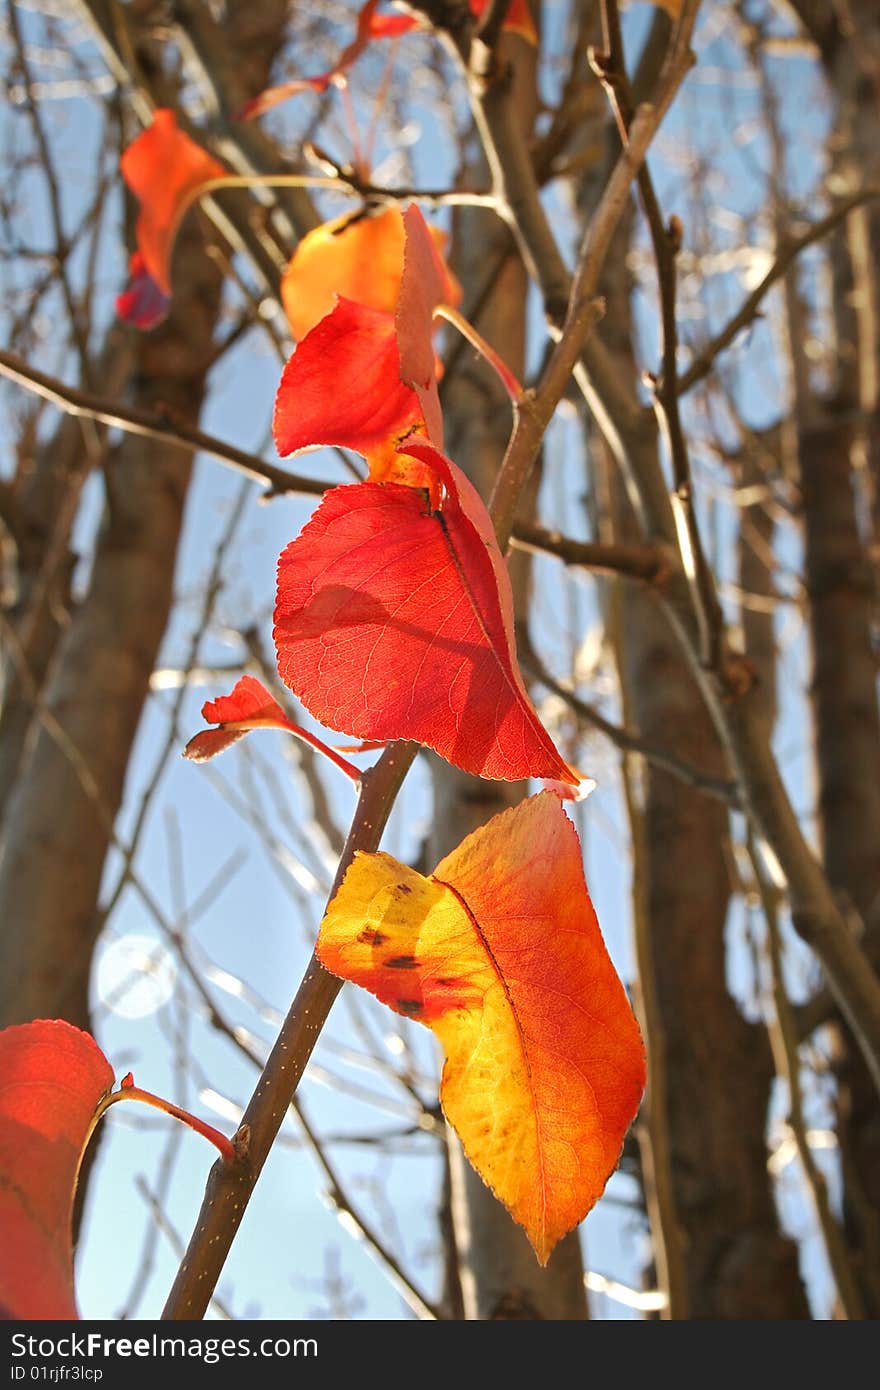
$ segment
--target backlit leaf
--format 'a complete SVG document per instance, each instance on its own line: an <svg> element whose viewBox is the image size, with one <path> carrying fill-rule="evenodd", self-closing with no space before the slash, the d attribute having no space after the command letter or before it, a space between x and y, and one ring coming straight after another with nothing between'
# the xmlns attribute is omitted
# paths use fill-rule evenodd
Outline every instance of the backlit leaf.
<svg viewBox="0 0 880 1390"><path fill-rule="evenodd" d="M528 698L515 659L511 584L485 506L463 473L427 442L409 441L405 450L432 471L443 496L442 510L435 510L425 493L413 487L368 482L330 490L305 528L280 556L274 632L280 675L315 717L325 725L366 740L413 740L431 747L449 761L474 774L505 781L534 776L575 783L580 780L559 755Z"/></svg>
<svg viewBox="0 0 880 1390"><path fill-rule="evenodd" d="M218 728L203 731L190 740L184 750L184 756L195 762L204 762L218 754L256 728L281 728L298 733L297 727L288 719L281 707L259 680L248 674L239 679L230 694L203 703L202 716L209 723L218 725Z"/></svg>
<svg viewBox="0 0 880 1390"><path fill-rule="evenodd" d="M372 308L392 313L396 309L404 268L406 229L403 215L397 207L389 207L374 215L348 214L316 228L301 240L285 272L282 282L282 298L293 336L299 340L323 317L333 309L337 295ZM427 236L434 241L441 270L441 288L437 302L459 303L462 291L441 260L445 236L438 228L428 228L422 219Z"/></svg>
<svg viewBox="0 0 880 1390"><path fill-rule="evenodd" d="M627 997L610 961L586 887L578 837L554 793L544 792L505 812L466 839L426 878L384 854L357 854L321 925L316 951L327 969L364 987L401 1014L424 1023L438 1036L445 1054L440 1101L472 1164L525 1230L541 1263L597 1201L618 1161L625 1133L636 1113L645 1083L645 1049Z"/></svg>
<svg viewBox="0 0 880 1390"><path fill-rule="evenodd" d="M284 368L276 399L273 426L276 446L282 457L327 444L353 449L369 461L371 476L378 481L392 476L396 454L409 434L425 428L422 405L416 392L401 381L395 321L391 314L341 298L336 305L301 341Z"/></svg>
<svg viewBox="0 0 880 1390"><path fill-rule="evenodd" d="M75 1185L81 1154L99 1103L114 1081L111 1067L92 1037L65 1022L41 1020L0 1031L0 1308L14 1319L75 1319L78 1315L74 1295L71 1221Z"/></svg>
<svg viewBox="0 0 880 1390"><path fill-rule="evenodd" d="M124 179L141 204L136 227L137 246L141 256L140 270L152 279L161 294L170 296L170 266L174 240L180 220L197 189L204 184L225 174L223 166L178 128L174 112L168 109L159 109L154 112L152 123L128 147L122 155L121 168Z"/></svg>

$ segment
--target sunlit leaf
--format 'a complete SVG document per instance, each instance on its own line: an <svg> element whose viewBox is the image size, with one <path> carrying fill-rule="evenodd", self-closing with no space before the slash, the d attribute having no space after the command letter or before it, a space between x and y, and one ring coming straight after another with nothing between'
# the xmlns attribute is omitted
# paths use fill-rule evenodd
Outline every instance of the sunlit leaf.
<svg viewBox="0 0 880 1390"><path fill-rule="evenodd" d="M121 168L125 181L141 204L136 227L136 237L141 260L133 270L150 277L161 294L167 297L171 295L170 272L174 240L181 218L197 190L204 184L225 174L223 166L178 128L174 111L159 108L154 113L151 125L132 142L122 155Z"/></svg>
<svg viewBox="0 0 880 1390"><path fill-rule="evenodd" d="M406 229L403 215L397 207L389 207L373 215L349 214L315 228L302 239L285 272L282 282L282 298L293 336L299 340L334 307L336 295L392 314L396 309L404 268ZM461 289L443 265L441 257L446 237L438 228L425 229L435 243L442 272L442 289L437 302L459 303Z"/></svg>
<svg viewBox="0 0 880 1390"><path fill-rule="evenodd" d="M401 1014L428 1025L440 1039L445 1055L440 1101L472 1164L526 1231L540 1261L545 1263L556 1243L583 1218L598 1199L618 1161L625 1133L636 1113L645 1081L644 1049L636 1020L608 955L585 884L578 837L555 794L546 791L501 814L469 837L426 878L384 854L358 854L328 910L319 933L317 953L327 969L364 987Z"/></svg>
<svg viewBox="0 0 880 1390"><path fill-rule="evenodd" d="M111 1067L92 1037L65 1022L41 1020L0 1031L0 1310L13 1319L73 1319L78 1316L74 1292L71 1224L75 1183L81 1157L99 1102L114 1083Z"/></svg>
<svg viewBox="0 0 880 1390"><path fill-rule="evenodd" d="M202 717L209 723L220 727L203 731L188 741L184 753L185 757L196 762L203 762L215 756L256 728L278 728L298 732L297 726L288 719L281 707L259 680L246 674L240 678L229 695L205 702L202 708Z"/></svg>
<svg viewBox="0 0 880 1390"><path fill-rule="evenodd" d="M409 441L405 449L431 470L444 497L439 511L419 488L369 482L330 490L305 528L280 556L274 634L281 677L323 725L366 740L413 740L431 747L449 761L476 775L504 780L535 776L575 783L580 780L559 755L528 698L515 659L511 584L485 506L463 473L427 442Z"/></svg>

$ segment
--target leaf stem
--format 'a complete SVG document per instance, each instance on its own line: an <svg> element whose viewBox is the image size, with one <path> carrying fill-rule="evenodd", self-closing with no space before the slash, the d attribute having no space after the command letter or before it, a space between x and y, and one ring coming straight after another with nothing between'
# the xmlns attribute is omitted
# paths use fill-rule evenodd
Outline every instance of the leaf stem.
<svg viewBox="0 0 880 1390"><path fill-rule="evenodd" d="M234 1143L214 1127L171 1102L138 1087L125 1078L118 1089L105 1095L96 1110L88 1137L92 1134L96 1125L113 1104L122 1101L137 1101L159 1110L176 1119L206 1139L217 1148L225 1165L233 1168L240 1160L240 1154Z"/></svg>
<svg viewBox="0 0 880 1390"><path fill-rule="evenodd" d="M444 319L457 329L465 339L471 343L485 360L495 371L505 388L511 400L515 405L520 399L523 392L522 386L503 360L469 321L454 308L445 304L438 304L434 310L434 317Z"/></svg>

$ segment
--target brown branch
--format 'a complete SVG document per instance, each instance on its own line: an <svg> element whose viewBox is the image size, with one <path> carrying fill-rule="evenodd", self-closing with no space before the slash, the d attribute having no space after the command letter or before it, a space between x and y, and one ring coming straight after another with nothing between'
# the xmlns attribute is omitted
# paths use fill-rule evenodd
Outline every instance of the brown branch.
<svg viewBox="0 0 880 1390"><path fill-rule="evenodd" d="M778 1076L785 1081L788 1094L788 1122L794 1138L806 1182L812 1201L841 1305L847 1318L862 1320L866 1316L857 1282L852 1270L843 1233L832 1212L825 1179L814 1159L807 1135L807 1124L804 1116L797 1033L792 1008L785 988L782 944L778 916L778 896L765 871L753 839L750 835L748 849L766 923L772 980L773 1018L767 1025Z"/></svg>
<svg viewBox="0 0 880 1390"><path fill-rule="evenodd" d="M670 562L666 551L659 546L598 542L580 542L563 535L557 531L519 521L514 527L510 543L513 548L536 554L552 555L568 566L584 568L593 572L622 576L652 584L660 583L668 572Z"/></svg>
<svg viewBox="0 0 880 1390"><path fill-rule="evenodd" d="M131 434L180 445L182 449L207 453L248 477L269 485L269 496L293 493L321 496L331 485L281 469L198 429L140 408L120 405L87 392L78 390L32 367L14 354L0 349L0 374L47 400L69 415L93 419Z"/></svg>

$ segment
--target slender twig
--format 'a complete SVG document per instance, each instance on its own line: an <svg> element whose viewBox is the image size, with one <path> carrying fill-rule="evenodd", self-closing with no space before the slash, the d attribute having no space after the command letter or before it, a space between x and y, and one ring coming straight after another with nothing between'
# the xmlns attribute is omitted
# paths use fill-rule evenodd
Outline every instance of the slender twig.
<svg viewBox="0 0 880 1390"><path fill-rule="evenodd" d="M583 568L598 573L620 575L650 584L660 584L670 565L670 559L664 548L659 546L617 543L576 541L554 530L523 522L516 522L511 537L511 547L532 553L552 555L568 566Z"/></svg>
<svg viewBox="0 0 880 1390"><path fill-rule="evenodd" d="M679 375L677 383L678 394L684 394L711 372L718 357L757 316L762 302L769 290L784 277L794 261L803 250L823 239L855 209L880 196L880 188L866 188L842 200L824 217L813 223L804 231L796 235L792 234L780 241L776 258L770 268L756 287L746 298L740 308L702 350L687 370Z"/></svg>

